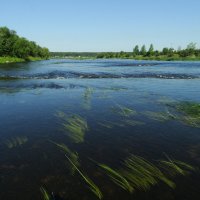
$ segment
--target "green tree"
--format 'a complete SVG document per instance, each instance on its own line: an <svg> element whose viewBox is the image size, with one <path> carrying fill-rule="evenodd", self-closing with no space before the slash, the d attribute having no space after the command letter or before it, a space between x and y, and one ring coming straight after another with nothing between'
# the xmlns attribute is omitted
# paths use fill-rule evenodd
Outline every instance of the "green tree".
<svg viewBox="0 0 200 200"><path fill-rule="evenodd" d="M153 44L151 44L149 50L148 49L148 54L149 56L153 56L154 54L154 49Z"/></svg>
<svg viewBox="0 0 200 200"><path fill-rule="evenodd" d="M195 50L196 48L196 43L192 42L188 44L187 47L188 50Z"/></svg>
<svg viewBox="0 0 200 200"><path fill-rule="evenodd" d="M140 54L144 56L146 56L147 52L146 50L146 46L144 44L141 48Z"/></svg>
<svg viewBox="0 0 200 200"><path fill-rule="evenodd" d="M26 59L30 56L35 57L48 58L49 56L49 50L46 48L42 48L34 42L30 41L29 41L26 39L18 36L15 31L11 30L10 30L6 27L1 27L0 30L0 56L10 56L17 57L21 58Z"/></svg>
<svg viewBox="0 0 200 200"><path fill-rule="evenodd" d="M18 38L18 36L17 36L15 31L11 30L10 31L7 27L4 27L0 28L0 56L12 56L13 52L13 46L14 44Z"/></svg>
<svg viewBox="0 0 200 200"><path fill-rule="evenodd" d="M133 55L135 56L139 55L140 51L139 52L139 47L140 46L136 45L133 50Z"/></svg>
<svg viewBox="0 0 200 200"><path fill-rule="evenodd" d="M163 47L162 54L164 55L168 55L169 51L169 49L165 47L164 49Z"/></svg>
<svg viewBox="0 0 200 200"><path fill-rule="evenodd" d="M28 41L24 38L19 38L15 43L13 47L13 51L15 56L21 58L27 59L30 54L30 47Z"/></svg>

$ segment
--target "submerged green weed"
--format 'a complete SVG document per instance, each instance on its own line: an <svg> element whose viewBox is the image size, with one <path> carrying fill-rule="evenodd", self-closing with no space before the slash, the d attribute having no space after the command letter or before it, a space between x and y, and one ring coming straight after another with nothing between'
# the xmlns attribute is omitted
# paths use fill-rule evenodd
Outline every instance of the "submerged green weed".
<svg viewBox="0 0 200 200"><path fill-rule="evenodd" d="M77 152L73 152L64 144L60 144L52 142L54 144L66 154L70 159L71 160L72 160L74 164L78 167L80 166L78 153ZM68 166L71 172L71 174L74 174L76 169L71 165L69 166Z"/></svg>
<svg viewBox="0 0 200 200"><path fill-rule="evenodd" d="M83 97L84 98L83 107L84 109L89 110L91 109L91 101L92 95L94 91L93 89L88 87L85 91Z"/></svg>
<svg viewBox="0 0 200 200"><path fill-rule="evenodd" d="M106 173L114 183L118 185L118 186L131 193L133 192L133 188L132 187L129 183L120 173L106 165L102 164L98 164Z"/></svg>
<svg viewBox="0 0 200 200"><path fill-rule="evenodd" d="M171 160L167 155L167 160L163 160L159 161L159 165L157 166L154 164L141 157L133 155L130 155L123 163L124 167L118 170L115 170L108 166L104 164L97 164L106 173L115 184L127 191L131 193L137 190L141 190L146 191L150 189L153 186L159 183L159 182L163 182L164 183L171 188L174 189L176 185L175 184L172 180L170 180L169 176L172 177L172 175L188 175L190 172L195 171L195 168L190 165L178 160Z"/></svg>
<svg viewBox="0 0 200 200"><path fill-rule="evenodd" d="M125 117L129 117L137 114L137 112L133 109L123 106L122 106L118 104L117 105L117 106L112 108L112 110L115 114L116 113L121 116Z"/></svg>
<svg viewBox="0 0 200 200"><path fill-rule="evenodd" d="M131 155L124 163L125 167L126 168L122 170L122 173L131 184L134 189L146 190L150 189L150 187L155 185L160 181L164 182L166 184L170 187L174 188L175 186L175 184L170 180L153 164L149 162L143 158L133 155Z"/></svg>
<svg viewBox="0 0 200 200"><path fill-rule="evenodd" d="M88 125L86 120L80 116L73 114L75 115L68 116L63 112L57 112L56 116L60 118L62 120L61 125L62 123L62 127L65 133L69 138L72 142L76 143L80 143L84 142L84 140L85 134L88 129Z"/></svg>
<svg viewBox="0 0 200 200"><path fill-rule="evenodd" d="M181 121L186 124L190 126L200 128L200 103L188 102L183 102L176 104L175 108L176 108L178 112L182 114L182 116L180 118Z"/></svg>
<svg viewBox="0 0 200 200"><path fill-rule="evenodd" d="M88 129L88 126L86 120L81 117L77 115L72 115L64 124L63 122L63 126L66 131L67 136L75 143L80 143L84 142L84 139L85 133Z"/></svg>
<svg viewBox="0 0 200 200"><path fill-rule="evenodd" d="M145 111L143 114L150 119L151 119L162 122L171 120L176 119L176 116L169 112L170 111L163 112L159 112Z"/></svg>
<svg viewBox="0 0 200 200"><path fill-rule="evenodd" d="M110 122L99 122L98 124L103 127L110 129L112 129L114 126L115 125Z"/></svg>
<svg viewBox="0 0 200 200"><path fill-rule="evenodd" d="M51 200L51 198L46 189L42 187L41 186L40 191L41 191L43 200Z"/></svg>
<svg viewBox="0 0 200 200"><path fill-rule="evenodd" d="M161 160L160 163L161 167L167 171L169 173L174 176L177 174L184 175L184 176L188 174L192 171L195 171L195 168L192 166L188 164L181 161L175 160L173 160L166 155L168 160Z"/></svg>
<svg viewBox="0 0 200 200"><path fill-rule="evenodd" d="M76 170L83 179L88 186L91 191L100 199L104 198L103 197L103 196L100 190L90 178L83 174L73 162L70 158L66 155L67 158L71 164Z"/></svg>
<svg viewBox="0 0 200 200"><path fill-rule="evenodd" d="M182 112L187 115L193 117L200 117L200 103L188 102L184 102L177 104L177 106L176 107L178 111Z"/></svg>
<svg viewBox="0 0 200 200"><path fill-rule="evenodd" d="M12 138L5 141L6 146L11 149L16 147L19 146L23 145L24 144L28 141L28 138L25 136L18 136L16 137L12 137Z"/></svg>

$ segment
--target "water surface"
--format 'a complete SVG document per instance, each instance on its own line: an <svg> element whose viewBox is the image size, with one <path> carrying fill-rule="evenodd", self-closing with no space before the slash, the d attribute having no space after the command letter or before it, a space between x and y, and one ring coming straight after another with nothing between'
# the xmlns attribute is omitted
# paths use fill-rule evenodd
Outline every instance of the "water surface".
<svg viewBox="0 0 200 200"><path fill-rule="evenodd" d="M200 175L198 169L200 165L200 128L189 125L177 119L161 120L151 114L167 112L176 113L172 105L184 102L195 102L200 103L200 62L168 62L146 61L116 60L50 60L30 63L7 64L0 67L0 199L5 200L19 199L24 200L38 200L43 198L39 188L43 187L57 199L69 200L90 199L98 199L95 195L77 172L71 173L70 164L64 153L55 144L64 144L73 152L77 152L78 157L79 169L85 174L98 186L106 200L114 199L118 200L129 199L146 200L167 199L199 199L200 193ZM131 194L116 185L99 167L97 163L102 163L118 171L123 168L123 162L131 155L140 156L157 166L159 159L166 159L166 155L194 166L197 170L186 176L177 175L171 179L177 186L173 189L161 182L151 187L146 191L138 189ZM87 127L82 132L82 136L71 135L70 131L65 129L64 124L74 116L82 119L87 123Z"/></svg>

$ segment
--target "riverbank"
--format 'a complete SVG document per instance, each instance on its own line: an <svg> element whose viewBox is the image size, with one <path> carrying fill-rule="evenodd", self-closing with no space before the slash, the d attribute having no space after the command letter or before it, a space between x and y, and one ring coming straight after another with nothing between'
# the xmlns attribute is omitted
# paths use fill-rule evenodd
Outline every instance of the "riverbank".
<svg viewBox="0 0 200 200"><path fill-rule="evenodd" d="M200 61L200 56L198 55L194 55L182 56L178 54L168 55L145 55L133 55L133 53L131 52L73 52L51 52L50 55L51 58L56 59L71 59L76 60L95 59L122 59L139 60L143 60L166 61Z"/></svg>
<svg viewBox="0 0 200 200"><path fill-rule="evenodd" d="M25 59L14 57L0 57L0 64L13 63L25 62L30 61L36 61L45 60L43 58L37 57L29 57Z"/></svg>
<svg viewBox="0 0 200 200"><path fill-rule="evenodd" d="M124 59L135 60L156 61L200 61L200 57L173 57L159 56L155 56L147 57L143 56L131 57L101 57L103 58L96 57L92 57L90 56L86 57L78 56L80 57L74 56L75 57L71 56L67 56L65 57L52 57L49 59L63 59L80 60L91 60L100 59L98 60L103 59Z"/></svg>

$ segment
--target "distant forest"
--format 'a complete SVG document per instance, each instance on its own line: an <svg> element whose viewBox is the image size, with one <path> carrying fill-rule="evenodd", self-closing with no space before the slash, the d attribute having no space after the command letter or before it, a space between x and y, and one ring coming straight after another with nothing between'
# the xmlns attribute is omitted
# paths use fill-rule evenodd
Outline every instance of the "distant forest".
<svg viewBox="0 0 200 200"><path fill-rule="evenodd" d="M43 48L38 45L33 41L30 41L25 38L18 36L15 31L11 30L6 27L0 27L0 57L12 57L21 58L25 60L29 60L29 58L33 57L45 58L46 60L49 56L49 51L47 48Z"/></svg>
<svg viewBox="0 0 200 200"><path fill-rule="evenodd" d="M67 52L52 52L50 53L52 57L69 57L82 58L86 57L95 58L125 58L129 59L146 60L200 60L200 49L196 48L196 43L191 43L187 45L187 48L183 49L179 48L176 50L172 48L168 48L166 47L161 50L162 51L156 50L155 51L153 44L151 44L148 50L144 44L141 48L138 44L134 47L132 52L123 52L125 51L117 52Z"/></svg>

